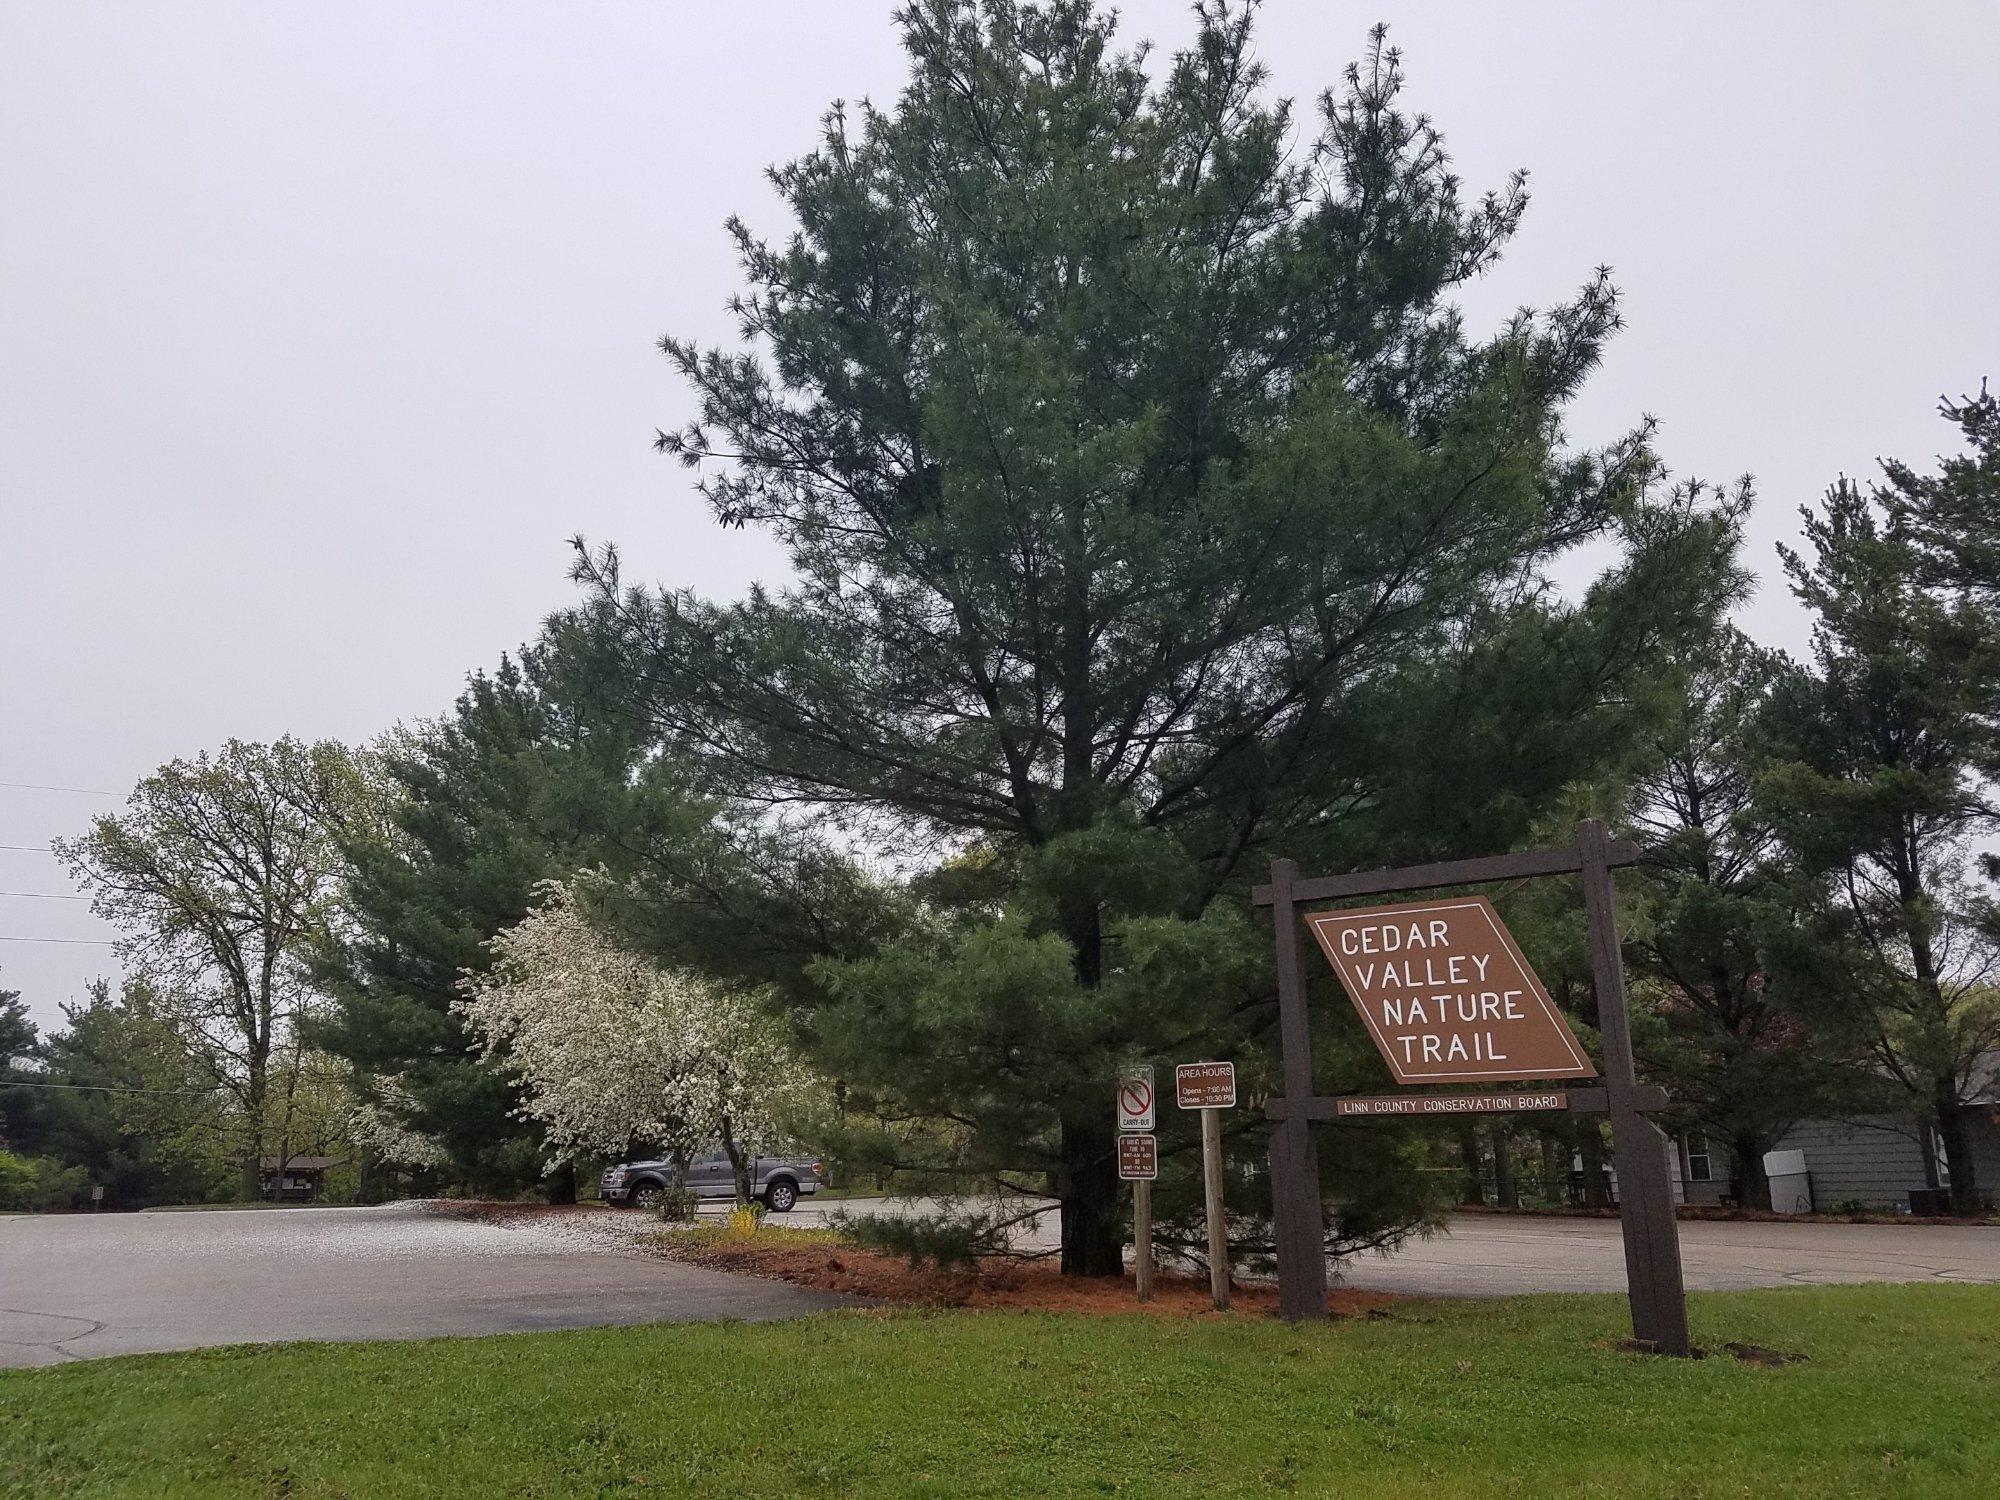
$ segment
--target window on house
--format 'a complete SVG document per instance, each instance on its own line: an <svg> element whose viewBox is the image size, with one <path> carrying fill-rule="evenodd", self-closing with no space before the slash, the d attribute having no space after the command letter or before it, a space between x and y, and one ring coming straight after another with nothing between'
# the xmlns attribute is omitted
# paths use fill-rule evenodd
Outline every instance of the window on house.
<svg viewBox="0 0 2000 1500"><path fill-rule="evenodd" d="M1684 1177L1687 1182L1704 1183L1712 1181L1712 1162L1709 1145L1705 1136L1699 1133L1692 1133L1683 1138Z"/></svg>

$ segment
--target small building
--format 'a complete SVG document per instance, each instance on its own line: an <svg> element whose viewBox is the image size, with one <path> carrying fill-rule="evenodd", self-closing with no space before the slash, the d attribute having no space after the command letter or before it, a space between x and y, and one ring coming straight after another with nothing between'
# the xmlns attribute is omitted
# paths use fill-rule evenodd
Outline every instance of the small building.
<svg viewBox="0 0 2000 1500"><path fill-rule="evenodd" d="M1803 1152L1811 1208L1822 1213L1858 1206L1869 1210L1936 1214L1949 1213L1950 1174L1940 1140L1924 1121L1908 1116L1874 1115L1843 1119L1801 1121L1778 1141L1775 1150ZM1976 1186L1982 1200L2000 1201L2000 1057L1989 1060L1978 1096L1969 1107L1969 1136ZM1717 1205L1730 1195L1728 1149L1693 1132L1682 1136L1676 1144L1678 1186L1685 1202Z"/></svg>
<svg viewBox="0 0 2000 1500"><path fill-rule="evenodd" d="M322 1195L325 1175L329 1169L345 1164L346 1159L321 1156L295 1156L287 1157L265 1156L261 1163L261 1196L268 1201L318 1201Z"/></svg>

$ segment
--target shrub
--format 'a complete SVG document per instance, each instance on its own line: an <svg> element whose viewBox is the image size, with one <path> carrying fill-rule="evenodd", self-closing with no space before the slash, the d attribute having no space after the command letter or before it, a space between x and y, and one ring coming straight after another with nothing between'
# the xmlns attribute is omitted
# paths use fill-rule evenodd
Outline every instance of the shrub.
<svg viewBox="0 0 2000 1500"><path fill-rule="evenodd" d="M653 1213L660 1221L670 1223L690 1223L695 1219L698 1199L690 1189L680 1183L671 1183L664 1187L653 1205Z"/></svg>
<svg viewBox="0 0 2000 1500"><path fill-rule="evenodd" d="M26 1211L68 1208L72 1198L84 1192L88 1185L88 1171L80 1166L65 1166L54 1159L25 1156L0 1149L0 1211Z"/></svg>
<svg viewBox="0 0 2000 1500"><path fill-rule="evenodd" d="M1004 1253L1007 1248L1003 1216L995 1212L964 1208L947 1210L931 1217L913 1217L877 1215L841 1216L837 1223L860 1246L903 1256L914 1270L928 1260L941 1270L955 1266L974 1267L981 1256Z"/></svg>

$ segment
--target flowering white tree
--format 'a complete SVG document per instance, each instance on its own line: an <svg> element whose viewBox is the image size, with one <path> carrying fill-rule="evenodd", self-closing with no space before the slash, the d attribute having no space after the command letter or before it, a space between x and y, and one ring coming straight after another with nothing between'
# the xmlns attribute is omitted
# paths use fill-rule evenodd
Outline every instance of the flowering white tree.
<svg viewBox="0 0 2000 1500"><path fill-rule="evenodd" d="M399 1076L390 1075L373 1079L372 1099L362 1098L350 1075L349 1088L355 1100L346 1125L350 1137L379 1161L394 1166L417 1168L448 1168L451 1158L443 1143L404 1124L412 1104L406 1087Z"/></svg>
<svg viewBox="0 0 2000 1500"><path fill-rule="evenodd" d="M739 1201L749 1199L748 1142L775 1137L821 1097L821 1084L792 1053L778 1023L759 1005L759 997L685 971L668 970L620 947L590 921L580 903L581 877L574 883L545 882L538 906L490 942L496 961L487 973L467 973L455 1008L482 1042L485 1052L524 1083L524 1112L542 1123L559 1158L598 1151L617 1155L634 1142L660 1142L682 1157L717 1141L732 1163Z"/></svg>

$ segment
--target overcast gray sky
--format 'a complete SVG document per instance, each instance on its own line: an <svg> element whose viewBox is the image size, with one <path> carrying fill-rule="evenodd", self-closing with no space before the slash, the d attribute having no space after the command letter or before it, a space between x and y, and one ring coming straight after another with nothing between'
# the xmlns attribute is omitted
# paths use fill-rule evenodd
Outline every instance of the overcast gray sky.
<svg viewBox="0 0 2000 1500"><path fill-rule="evenodd" d="M462 683L567 601L565 536L619 540L632 574L726 593L783 571L768 543L714 527L650 437L690 411L652 343L662 332L726 338L723 298L738 284L721 221L734 210L775 234L785 227L760 169L808 149L831 99L894 96L903 70L885 0L283 4L0 0L0 781L120 792L157 763L239 736L369 738L390 724L443 710ZM1535 202L1515 249L1468 302L1478 323L1568 294L1598 262L1615 267L1630 326L1573 416L1579 441L1605 440L1650 411L1677 472L1759 480L1749 560L1766 581L1743 621L1762 640L1798 650L1804 630L1776 577L1772 547L1829 480L1890 453L1925 460L1949 441L1933 404L2000 371L2000 309L1989 270L2000 231L2000 10L1990 3L1592 4L1269 1L1260 34L1275 91L1310 101L1385 18L1406 55L1412 105L1435 115L1471 187L1529 167ZM44 1023L115 960L83 902L0 896L0 935L82 942L0 942L0 987L21 988ZM116 799L0 785L0 846L0 891L60 895L72 890L43 847ZM1182 0L1133 0L1124 32L1172 47L1191 29Z"/></svg>

